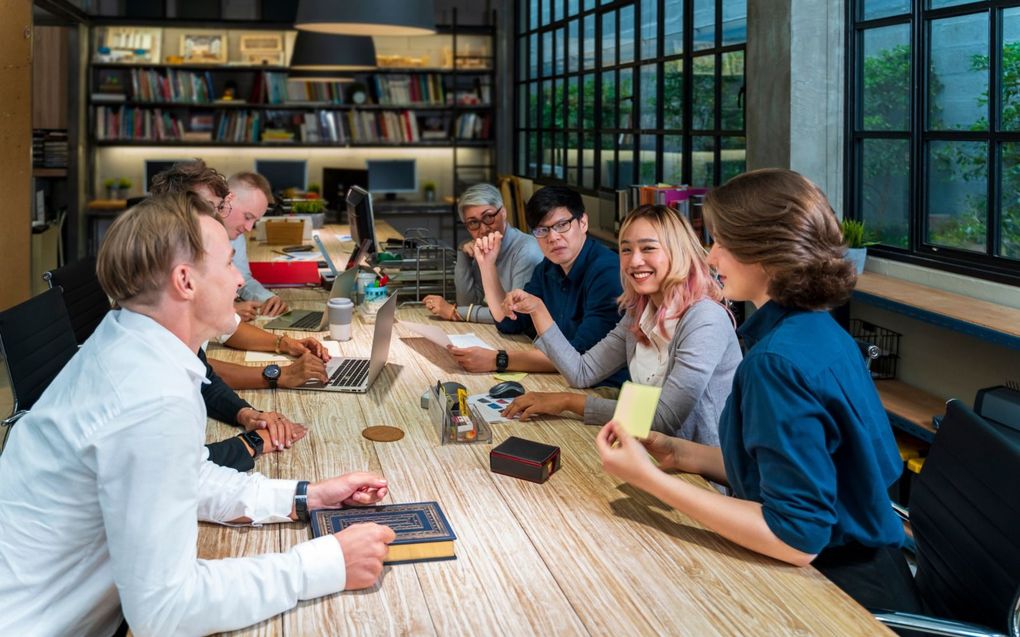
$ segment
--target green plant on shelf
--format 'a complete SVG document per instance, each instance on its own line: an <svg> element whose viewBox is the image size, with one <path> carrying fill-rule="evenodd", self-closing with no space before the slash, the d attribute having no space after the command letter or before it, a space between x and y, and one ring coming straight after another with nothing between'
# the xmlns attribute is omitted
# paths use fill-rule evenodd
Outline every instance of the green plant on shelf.
<svg viewBox="0 0 1020 637"><path fill-rule="evenodd" d="M841 223L842 231L844 242L848 248L853 249L864 248L874 243L865 240L865 229L864 222L857 220L844 218Z"/></svg>
<svg viewBox="0 0 1020 637"><path fill-rule="evenodd" d="M324 201L321 199L308 199L304 200L296 201L291 204L291 212L294 214L316 214L322 212L324 209Z"/></svg>
<svg viewBox="0 0 1020 637"><path fill-rule="evenodd" d="M131 188L133 184L131 180L127 178L122 177L117 180L118 187L122 190L127 190Z"/></svg>
<svg viewBox="0 0 1020 637"><path fill-rule="evenodd" d="M317 183L311 183L308 187L308 192L310 193L321 194L321 186Z"/></svg>

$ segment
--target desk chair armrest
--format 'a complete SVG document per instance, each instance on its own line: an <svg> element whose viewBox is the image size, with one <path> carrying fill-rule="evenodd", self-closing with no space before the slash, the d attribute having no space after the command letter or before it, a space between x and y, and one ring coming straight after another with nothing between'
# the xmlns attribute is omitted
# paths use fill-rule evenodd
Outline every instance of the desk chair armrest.
<svg viewBox="0 0 1020 637"><path fill-rule="evenodd" d="M933 635L965 637L1008 637L1002 633L980 625L916 614L893 611L873 611L873 616L889 628L911 630Z"/></svg>

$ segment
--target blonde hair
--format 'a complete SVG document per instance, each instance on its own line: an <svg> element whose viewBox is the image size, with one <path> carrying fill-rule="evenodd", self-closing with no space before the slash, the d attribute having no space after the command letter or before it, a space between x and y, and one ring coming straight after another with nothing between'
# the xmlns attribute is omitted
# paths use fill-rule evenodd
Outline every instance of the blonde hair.
<svg viewBox="0 0 1020 637"><path fill-rule="evenodd" d="M856 273L845 257L845 248L839 223L824 193L812 182L794 171L783 169L761 169L736 176L725 184L709 192L704 203L705 218L715 239L739 261L746 264L761 264L769 280L767 294L782 306L806 310L828 309L840 305L849 299L856 282Z"/></svg>
<svg viewBox="0 0 1020 637"><path fill-rule="evenodd" d="M687 219L677 212L663 205L643 205L630 211L621 226L619 237L621 242L628 229L639 219L644 219L652 226L659 238L660 245L669 258L669 270L662 282L663 304L656 311L656 324L663 336L668 337L665 327L665 320L681 317L692 305L705 298L722 303L722 291L712 275L706 259L707 253ZM649 342L638 321L649 301L649 297L636 292L629 278L621 267L620 273L623 292L618 301L620 308L633 318L631 330L640 343L645 344Z"/></svg>
<svg viewBox="0 0 1020 637"><path fill-rule="evenodd" d="M101 286L117 307L124 302L153 303L165 285L175 262L183 258L199 264L205 254L199 216L215 217L212 207L193 192L149 197L119 216L110 227L100 248L97 261L97 273Z"/></svg>
<svg viewBox="0 0 1020 637"><path fill-rule="evenodd" d="M265 177L257 173L251 172L243 172L232 175L227 181L231 190L236 190L240 188L244 188L250 190L256 190L262 193L270 205L274 202L274 197L270 183Z"/></svg>

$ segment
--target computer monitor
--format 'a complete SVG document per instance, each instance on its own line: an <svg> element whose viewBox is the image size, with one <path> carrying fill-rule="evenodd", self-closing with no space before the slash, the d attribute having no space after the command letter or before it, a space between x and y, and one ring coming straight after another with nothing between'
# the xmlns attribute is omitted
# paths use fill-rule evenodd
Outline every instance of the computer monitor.
<svg viewBox="0 0 1020 637"><path fill-rule="evenodd" d="M269 181L274 193L278 193L292 187L303 192L307 187L307 160L272 160L256 159L254 168L256 173L260 174Z"/></svg>
<svg viewBox="0 0 1020 637"><path fill-rule="evenodd" d="M399 193L416 193L418 189L418 183L415 159L390 159L386 160L370 160L366 161L368 172L368 191L378 194L385 194L387 198L393 198Z"/></svg>
<svg viewBox="0 0 1020 637"><path fill-rule="evenodd" d="M369 243L368 251L370 254L378 251L378 245L376 240L374 224L374 217L371 193L359 186L353 186L348 191L346 199L348 220L352 237L355 243L360 245L368 239Z"/></svg>
<svg viewBox="0 0 1020 637"><path fill-rule="evenodd" d="M368 171L363 169L333 168L323 168L323 186L322 195L327 203L327 207L338 212L344 207L348 190L353 186L357 185L368 191Z"/></svg>
<svg viewBox="0 0 1020 637"><path fill-rule="evenodd" d="M157 160L145 160L145 174L144 193L149 194L153 178L158 174L169 169L176 163L194 161L186 159L173 159L169 160L163 159Z"/></svg>

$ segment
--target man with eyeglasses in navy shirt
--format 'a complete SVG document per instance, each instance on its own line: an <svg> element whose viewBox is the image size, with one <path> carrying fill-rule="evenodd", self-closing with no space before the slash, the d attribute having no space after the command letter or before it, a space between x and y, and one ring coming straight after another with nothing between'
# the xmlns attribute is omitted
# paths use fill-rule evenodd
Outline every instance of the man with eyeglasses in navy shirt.
<svg viewBox="0 0 1020 637"><path fill-rule="evenodd" d="M556 324L575 349L582 353L600 341L621 319L616 299L622 294L617 255L587 235L589 221L579 193L567 187L549 186L535 192L526 205L526 220L544 255L523 290L542 299ZM557 372L553 363L539 350L493 352L482 348L450 348L452 353L466 370L475 372L506 371ZM503 302L513 294L491 285L493 277L485 275L488 269L494 268L495 257L483 243L476 244L475 259L482 273L486 301L499 330L507 334L525 333L534 338L535 330L530 317L524 314L510 315ZM604 385L618 386L628 377L625 369L605 380Z"/></svg>

